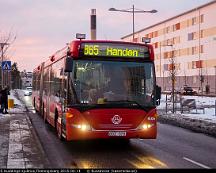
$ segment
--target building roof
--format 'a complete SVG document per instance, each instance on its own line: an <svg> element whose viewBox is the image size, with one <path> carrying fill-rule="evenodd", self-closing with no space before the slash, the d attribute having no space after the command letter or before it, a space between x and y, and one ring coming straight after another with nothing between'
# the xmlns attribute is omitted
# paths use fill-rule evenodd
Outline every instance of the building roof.
<svg viewBox="0 0 216 173"><path fill-rule="evenodd" d="M190 10L182 13L178 15L172 17L157 23L147 27L135 32L135 34L136 34L143 31L148 29L154 27L163 23L171 20L184 15L188 13L190 13L197 10L212 4L215 3L216 3L216 0L212 0L214 1L210 1L210 2L197 7ZM129 34L125 36L121 37L121 39L123 39L133 35L133 33Z"/></svg>

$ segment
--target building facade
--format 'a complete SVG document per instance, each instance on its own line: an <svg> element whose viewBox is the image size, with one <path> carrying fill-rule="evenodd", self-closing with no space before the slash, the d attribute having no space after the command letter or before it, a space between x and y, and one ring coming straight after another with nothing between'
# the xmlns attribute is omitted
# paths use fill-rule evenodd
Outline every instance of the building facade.
<svg viewBox="0 0 216 173"><path fill-rule="evenodd" d="M170 72L174 69L175 71L175 87L178 91L185 85L191 86L196 90L202 92L209 92L216 93L216 0L203 5L186 12L173 17L148 27L136 32L134 42L141 42L143 37L151 38L151 43L154 47L155 57L155 65L158 85L162 86L162 90L170 90L172 84ZM122 40L127 41L133 41L133 35L132 34L122 37Z"/></svg>
<svg viewBox="0 0 216 173"><path fill-rule="evenodd" d="M32 86L32 82L33 74L32 72L27 72L24 70L25 71L21 72L22 88L22 89L26 89L26 87L31 87Z"/></svg>

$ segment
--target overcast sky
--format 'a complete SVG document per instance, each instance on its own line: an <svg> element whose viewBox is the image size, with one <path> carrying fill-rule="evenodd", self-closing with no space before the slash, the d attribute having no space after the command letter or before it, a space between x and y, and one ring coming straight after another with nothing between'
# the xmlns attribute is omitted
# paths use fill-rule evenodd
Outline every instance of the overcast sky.
<svg viewBox="0 0 216 173"><path fill-rule="evenodd" d="M31 71L43 61L44 61L56 51L62 48L67 43L74 39L76 33L85 33L88 39L90 39L90 17L91 9L95 8L97 11L97 39L119 40L123 36L132 33L132 13L111 12L107 10L112 7L119 9L130 9L134 3L135 8L143 10L150 10L155 9L159 12L154 14L147 13L139 14L135 14L135 31L136 31L191 9L209 2L213 0L132 0L0 0L0 40L2 35L6 35L10 32L15 36L16 34L16 40L11 46L7 54L12 62L17 62L19 70L24 70Z"/></svg>

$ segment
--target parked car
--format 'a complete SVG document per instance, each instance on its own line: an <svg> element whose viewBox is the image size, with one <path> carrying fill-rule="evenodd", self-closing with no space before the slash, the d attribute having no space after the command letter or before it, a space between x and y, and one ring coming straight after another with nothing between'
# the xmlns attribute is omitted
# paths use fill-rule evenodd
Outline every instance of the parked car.
<svg viewBox="0 0 216 173"><path fill-rule="evenodd" d="M194 91L192 87L186 85L183 87L183 90L182 94L185 95L196 95L197 93L198 92Z"/></svg>
<svg viewBox="0 0 216 173"><path fill-rule="evenodd" d="M32 95L32 87L26 87L26 90L24 92L24 96L28 96Z"/></svg>

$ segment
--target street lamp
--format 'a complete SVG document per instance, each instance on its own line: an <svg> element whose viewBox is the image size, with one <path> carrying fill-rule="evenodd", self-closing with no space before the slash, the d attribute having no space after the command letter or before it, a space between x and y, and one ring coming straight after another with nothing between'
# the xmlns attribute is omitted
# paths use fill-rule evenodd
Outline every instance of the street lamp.
<svg viewBox="0 0 216 173"><path fill-rule="evenodd" d="M125 9L122 9L110 8L109 11L114 11L125 12L132 13L133 15L133 40L134 42L135 29L134 25L135 21L134 23L135 18L134 20L134 14L136 13L155 13L158 11L154 9L149 11L142 10L136 9L135 9L133 4L132 8L124 10Z"/></svg>

